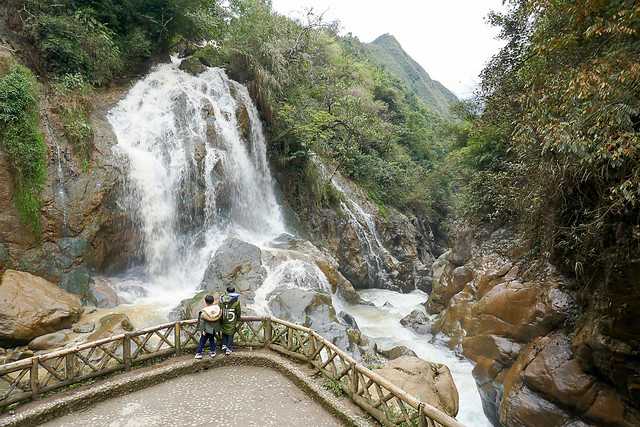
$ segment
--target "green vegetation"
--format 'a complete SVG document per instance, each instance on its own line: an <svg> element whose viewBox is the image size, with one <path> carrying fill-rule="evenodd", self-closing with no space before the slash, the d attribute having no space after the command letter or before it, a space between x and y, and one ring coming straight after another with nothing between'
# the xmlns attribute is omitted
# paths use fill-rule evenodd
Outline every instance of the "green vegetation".
<svg viewBox="0 0 640 427"><path fill-rule="evenodd" d="M285 169L299 176L297 182L305 188L323 189L323 183L314 186L309 179L320 175L309 170L314 167L311 157L315 154L329 160L330 168L338 171L359 183L381 207L391 206L431 216L435 220L446 213L446 206L430 185L439 185L441 180L429 178L447 151L449 131L447 122L433 113L397 79L372 62L366 47L353 37L338 37L333 27L310 13L303 22L297 22L274 13L267 2L256 0L239 0L231 2L226 36L220 41L220 57L232 76L247 81L269 126L271 153ZM318 200L324 201L329 205L339 199L316 190Z"/></svg>
<svg viewBox="0 0 640 427"><path fill-rule="evenodd" d="M499 27L506 46L491 61L485 70L478 101L484 110L467 108L474 125L461 134L464 148L458 154L471 179L465 184L461 204L468 217L478 220L512 221L520 225L539 252L575 274L586 285L603 276L611 282L625 276L637 265L640 241L640 68L637 62L640 52L640 10L634 1L562 1L512 0L506 13L490 15L490 20Z"/></svg>
<svg viewBox="0 0 640 427"><path fill-rule="evenodd" d="M342 388L342 384L340 381L330 378L325 378L322 385L325 389L329 391L335 396L339 398L343 396L344 396L344 392Z"/></svg>
<svg viewBox="0 0 640 427"><path fill-rule="evenodd" d="M54 108L61 121L62 127L67 140L72 143L75 151L82 161L86 172L93 150L93 131L89 119L89 115L91 111L91 96L93 92L92 86L85 81L82 74L64 74L53 86L54 98L53 100Z"/></svg>
<svg viewBox="0 0 640 427"><path fill-rule="evenodd" d="M46 147L39 127L38 104L38 84L31 71L22 65L14 64L6 75L0 79L0 141L2 149L6 152L10 163L15 173L16 197L16 205L24 222L31 226L32 230L36 233L40 233L40 194L46 178Z"/></svg>
<svg viewBox="0 0 640 427"><path fill-rule="evenodd" d="M49 73L60 76L67 74L80 74L90 83L102 85L130 70L135 70L138 65L155 54L166 51L169 47L184 41L198 42L219 37L218 28L222 21L221 9L215 0L151 0L147 1L127 0L115 2L108 0L63 0L52 2L45 0L24 0L23 17L25 24L25 34L29 36L39 51L43 66Z"/></svg>

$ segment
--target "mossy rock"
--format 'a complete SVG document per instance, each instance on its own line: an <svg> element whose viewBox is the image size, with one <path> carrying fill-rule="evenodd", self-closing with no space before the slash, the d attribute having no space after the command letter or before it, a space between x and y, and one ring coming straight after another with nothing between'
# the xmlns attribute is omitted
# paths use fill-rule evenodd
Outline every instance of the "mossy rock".
<svg viewBox="0 0 640 427"><path fill-rule="evenodd" d="M194 75L198 75L206 70L206 66L202 64L202 62L196 57L192 56L183 60L179 68L184 71L190 74Z"/></svg>
<svg viewBox="0 0 640 427"><path fill-rule="evenodd" d="M87 268L81 267L63 275L59 285L62 289L79 296L84 304L96 305L96 299L91 289L92 278Z"/></svg>
<svg viewBox="0 0 640 427"><path fill-rule="evenodd" d="M208 67L213 67L220 66L224 64L223 56L219 50L212 46L206 46L195 51L193 57L197 58L202 64Z"/></svg>

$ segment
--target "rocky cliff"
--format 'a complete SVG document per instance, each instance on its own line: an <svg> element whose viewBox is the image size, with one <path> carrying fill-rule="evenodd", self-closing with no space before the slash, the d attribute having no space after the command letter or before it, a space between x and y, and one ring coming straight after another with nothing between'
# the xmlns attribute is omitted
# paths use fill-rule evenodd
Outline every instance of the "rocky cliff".
<svg viewBox="0 0 640 427"><path fill-rule="evenodd" d="M631 426L640 424L640 400L638 395L640 364L640 350L636 322L630 321L627 308L639 299L630 292L625 304L618 300L621 309L612 309L616 294L609 288L592 295L583 295L572 281L558 272L553 266L525 256L530 250L508 230L502 229L491 232L459 228L453 239L452 249L438 258L434 265L433 291L426 305L427 312L438 314L433 330L444 334L450 345L475 362L474 374L483 402L485 412L495 426L538 426L543 421L548 426L587 425Z"/></svg>

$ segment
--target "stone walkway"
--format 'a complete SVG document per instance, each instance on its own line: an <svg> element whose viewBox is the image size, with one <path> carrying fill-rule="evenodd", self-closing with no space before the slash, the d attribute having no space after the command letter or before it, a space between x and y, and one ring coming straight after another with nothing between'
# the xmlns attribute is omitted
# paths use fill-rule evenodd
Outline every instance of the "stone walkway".
<svg viewBox="0 0 640 427"><path fill-rule="evenodd" d="M157 426L211 426L215 425L236 426L339 426L343 424L279 372L265 367L249 366L225 366L199 373L182 376L130 394L101 402L83 411L69 414L43 425L49 427L67 426L118 427Z"/></svg>

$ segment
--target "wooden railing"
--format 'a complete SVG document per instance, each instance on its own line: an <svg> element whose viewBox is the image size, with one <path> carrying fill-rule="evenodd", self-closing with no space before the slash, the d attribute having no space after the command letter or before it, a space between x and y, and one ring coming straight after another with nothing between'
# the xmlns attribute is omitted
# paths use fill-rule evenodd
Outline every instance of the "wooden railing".
<svg viewBox="0 0 640 427"><path fill-rule="evenodd" d="M311 329L272 317L243 317L236 332L235 341L238 346L249 347L264 347L309 364L319 373L339 386L345 395L385 426L462 427L456 420L428 403L419 401L382 377L356 362L353 358ZM194 348L197 344L196 319L169 323L84 344L0 366L0 408L22 401L39 398L42 394L93 378L124 370L131 370L144 361L182 354L185 350Z"/></svg>

